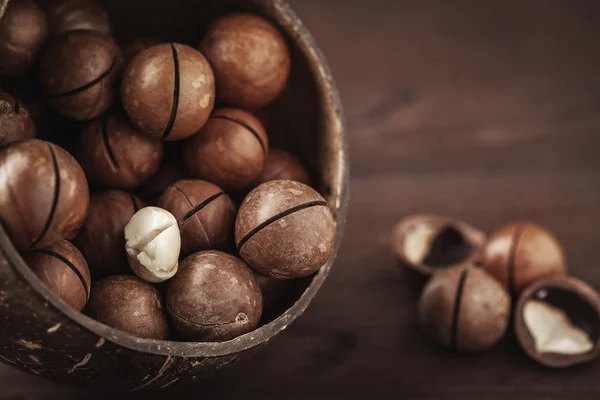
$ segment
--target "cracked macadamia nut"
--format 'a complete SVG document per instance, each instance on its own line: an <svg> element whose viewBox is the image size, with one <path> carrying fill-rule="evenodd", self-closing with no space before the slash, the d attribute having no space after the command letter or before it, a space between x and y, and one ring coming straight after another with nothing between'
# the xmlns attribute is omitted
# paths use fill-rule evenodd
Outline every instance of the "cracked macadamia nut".
<svg viewBox="0 0 600 400"><path fill-rule="evenodd" d="M426 276L430 276L438 270L464 264L469 264L477 261L480 255L480 251L486 240L485 234L468 224L459 220L435 215L414 215L406 218L398 223L394 230L392 241L393 248L397 256L404 265Z"/></svg>
<svg viewBox="0 0 600 400"><path fill-rule="evenodd" d="M181 244L181 237L176 218L169 212L161 208L155 207L147 207L138 211L124 228L126 244L126 249L130 266L139 277L151 283L159 283L168 280L177 273Z"/></svg>
<svg viewBox="0 0 600 400"><path fill-rule="evenodd" d="M188 171L193 177L213 182L227 191L238 191L243 190L251 186L261 173L268 150L268 136L261 124L252 114L239 109L223 108L215 111L210 117L204 128L191 138L183 149L183 158Z"/></svg>
<svg viewBox="0 0 600 400"><path fill-rule="evenodd" d="M102 5L99 0L44 0L40 2L45 12L51 34L55 36L59 35L65 32L77 30L87 30L94 31L108 36L112 36L112 28L109 15Z"/></svg>
<svg viewBox="0 0 600 400"><path fill-rule="evenodd" d="M51 143L35 139L15 143L0 150L0 221L17 249L24 250L45 248L63 239L72 239L84 221L87 214L89 203L89 189L83 170L72 156L61 148Z"/></svg>
<svg viewBox="0 0 600 400"><path fill-rule="evenodd" d="M557 276L538 281L524 291L519 299L515 312L515 331L520 344L527 355L540 364L548 367L559 368L567 367L587 362L597 358L600 353L600 296L597 291L583 281L569 277Z"/></svg>
<svg viewBox="0 0 600 400"><path fill-rule="evenodd" d="M258 326L262 310L262 299L260 289L252 273L243 262L234 256L216 251L194 253L183 261L179 272L168 284L166 294L166 308L175 330L182 339L193 341L226 341L251 331Z"/></svg>
<svg viewBox="0 0 600 400"><path fill-rule="evenodd" d="M48 37L48 29L45 15L41 8L32 0L10 0L4 14L0 19L0 75L22 75L28 72L35 61L37 55Z"/></svg>
<svg viewBox="0 0 600 400"><path fill-rule="evenodd" d="M163 154L162 142L152 140L135 130L124 113L112 111L86 124L79 138L76 155L91 184L97 184L107 188L118 189L131 189L135 188L151 177L159 168Z"/></svg>
<svg viewBox="0 0 600 400"><path fill-rule="evenodd" d="M78 249L66 240L62 240L53 245L48 248L25 253L23 255L23 259L38 277L49 289L77 311L81 311L85 306L89 298L91 281L90 273L85 259Z"/></svg>
<svg viewBox="0 0 600 400"><path fill-rule="evenodd" d="M115 84L121 72L122 60L119 48L111 38L96 32L79 30L68 32L53 39L47 49L40 65L40 81L42 91L56 111L65 116L80 121L89 120L103 114L113 105L116 98Z"/></svg>
<svg viewBox="0 0 600 400"><path fill-rule="evenodd" d="M84 223L73 242L82 253L87 260L93 280L97 280L106 276L127 273L128 267L127 254L125 248L125 242L124 229L134 214L140 209L144 207L143 203L136 197L126 192L113 190L97 193L91 196L89 211Z"/></svg>
<svg viewBox="0 0 600 400"><path fill-rule="evenodd" d="M219 187L209 182L197 180L182 180L167 189L158 201L157 206L166 209L176 217L181 234L181 256L185 257L193 253L203 250L225 250L231 247L233 243L233 232L236 214L236 209L230 197Z"/></svg>
<svg viewBox="0 0 600 400"><path fill-rule="evenodd" d="M423 331L442 345L457 351L466 352L477 352L489 349L503 337L509 322L511 303L509 294L491 275L479 268L460 266L437 271L429 281L422 292L418 307L418 318Z"/></svg>
<svg viewBox="0 0 600 400"><path fill-rule="evenodd" d="M567 268L564 250L557 238L550 232L537 224L529 223L516 223L505 226L491 235L485 247L483 255L483 266L513 294L518 294L528 286L539 279L554 276L566 275Z"/></svg>
<svg viewBox="0 0 600 400"><path fill-rule="evenodd" d="M134 126L151 139L172 141L184 139L194 134L204 126L213 109L215 101L215 83L212 69L205 57L198 51L186 45L170 43L151 47L138 54L128 65L123 76L121 91L123 104Z"/></svg>
<svg viewBox="0 0 600 400"><path fill-rule="evenodd" d="M248 195L241 206L236 220L235 233L236 245L240 255L254 270L263 275L283 279L297 278L309 275L319 270L328 260L333 250L336 225L332 214L323 197L313 189L301 183L292 181L270 181L259 186Z"/></svg>
<svg viewBox="0 0 600 400"><path fill-rule="evenodd" d="M166 340L169 336L169 329L167 317L164 310L159 290L151 284L144 281L134 276L112 276L98 281L92 286L91 295L85 313L89 316L106 325L144 339Z"/></svg>
<svg viewBox="0 0 600 400"><path fill-rule="evenodd" d="M291 59L287 43L277 28L264 18L246 13L235 13L220 18L212 22L205 37L200 45L200 49L214 68L216 80L217 98L219 103L251 109L258 109L274 101L284 89L290 73Z"/></svg>
<svg viewBox="0 0 600 400"><path fill-rule="evenodd" d="M281 149L270 149L262 170L258 178L254 184L257 186L268 181L279 180L290 180L299 182L310 186L310 176L307 170L301 162L293 155L289 152Z"/></svg>
<svg viewBox="0 0 600 400"><path fill-rule="evenodd" d="M17 141L35 138L36 134L36 128L34 122L27 109L14 97L6 93L0 92L0 147L4 146Z"/></svg>

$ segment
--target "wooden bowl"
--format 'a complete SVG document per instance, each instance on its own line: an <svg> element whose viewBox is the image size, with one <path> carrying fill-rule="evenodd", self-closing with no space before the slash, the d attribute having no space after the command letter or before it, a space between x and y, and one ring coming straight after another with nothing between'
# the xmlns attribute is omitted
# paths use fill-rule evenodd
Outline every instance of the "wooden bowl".
<svg viewBox="0 0 600 400"><path fill-rule="evenodd" d="M293 54L293 69L290 82L281 98L269 108L270 124L274 144L292 149L305 161L314 174L316 188L325 196L337 220L337 239L334 253L317 274L296 284L298 291L289 308L276 318L250 333L224 343L187 343L139 339L99 323L73 310L48 290L29 269L11 243L4 230L0 227L0 360L17 368L61 382L119 391L154 390L198 379L253 353L287 328L308 306L328 275L339 246L345 221L348 196L348 159L340 99L326 62L310 34L287 4L280 0L127 0L105 0L112 17L117 40L133 37L159 37L198 46L207 21L226 12L245 10L263 15L278 25L288 38ZM8 0L0 0L0 18L3 13Z"/></svg>

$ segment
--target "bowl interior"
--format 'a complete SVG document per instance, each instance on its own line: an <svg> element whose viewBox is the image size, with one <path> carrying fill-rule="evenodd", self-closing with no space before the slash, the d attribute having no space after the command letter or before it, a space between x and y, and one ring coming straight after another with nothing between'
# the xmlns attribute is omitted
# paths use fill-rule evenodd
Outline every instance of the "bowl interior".
<svg viewBox="0 0 600 400"><path fill-rule="evenodd" d="M270 139L273 147L285 148L296 154L311 171L315 188L326 198L338 222L336 249L327 264L314 276L296 281L279 309L263 318L263 326L253 332L224 343L186 343L143 340L105 326L71 309L41 284L6 240L5 232L0 228L0 241L5 252L24 278L57 309L96 334L130 349L157 354L184 354L188 357L215 356L244 350L269 339L281 331L306 308L328 273L338 248L345 217L347 162L340 104L327 67L309 35L283 1L239 0L205 0L201 1L179 0L142 1L138 0L105 0L115 28L115 37L119 44L131 39L156 38L164 41L184 43L193 47L198 46L209 21L228 12L250 12L265 16L280 27L287 39L292 55L292 70L289 83L281 97L268 108Z"/></svg>

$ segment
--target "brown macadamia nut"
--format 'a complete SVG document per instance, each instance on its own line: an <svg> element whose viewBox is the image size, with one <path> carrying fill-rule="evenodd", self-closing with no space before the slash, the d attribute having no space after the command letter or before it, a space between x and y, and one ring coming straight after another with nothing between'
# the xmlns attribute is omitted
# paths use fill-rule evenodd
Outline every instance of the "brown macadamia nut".
<svg viewBox="0 0 600 400"><path fill-rule="evenodd" d="M263 275L283 279L297 278L310 275L320 269L328 260L333 250L336 224L332 214L323 197L313 189L301 183L292 181L270 181L259 186L246 197L239 210L235 227L235 242L240 255L254 270Z"/></svg>
<svg viewBox="0 0 600 400"><path fill-rule="evenodd" d="M266 277L255 273L255 278L261 290L263 302L263 320L266 318L273 318L277 316L276 313L283 311L282 309L285 303L293 289L293 283L296 281L290 280L281 280L269 277Z"/></svg>
<svg viewBox="0 0 600 400"><path fill-rule="evenodd" d="M537 224L529 223L516 223L505 226L491 235L485 247L483 257L483 265L485 269L506 287L512 293L517 295L528 286L537 280L553 276L566 275L567 268L564 250L557 238L550 232Z"/></svg>
<svg viewBox="0 0 600 400"><path fill-rule="evenodd" d="M228 254L215 251L207 251L195 253L183 261L179 273L168 283L166 295L166 307L174 328L182 339L194 341L226 341L251 331L258 325L262 310L262 299L260 289L252 273L242 261Z"/></svg>
<svg viewBox="0 0 600 400"><path fill-rule="evenodd" d="M160 44L159 40L151 39L135 39L125 42L122 46L122 52L126 65L130 62L140 53L149 48Z"/></svg>
<svg viewBox="0 0 600 400"><path fill-rule="evenodd" d="M149 205L155 205L158 200L166 190L177 182L186 178L187 174L183 165L176 161L162 159L163 161L155 174L136 189L136 194L141 198Z"/></svg>
<svg viewBox="0 0 600 400"><path fill-rule="evenodd" d="M600 294L593 288L584 282L574 278L562 276L555 276L538 281L524 290L520 297L515 310L515 332L521 346L528 356L540 364L547 367L558 368L568 367L591 361L600 355Z"/></svg>
<svg viewBox="0 0 600 400"><path fill-rule="evenodd" d="M108 36L112 36L112 28L109 15L102 5L99 0L42 0L41 5L45 12L50 30L51 35L56 36L66 32L77 30L88 30L97 32Z"/></svg>
<svg viewBox="0 0 600 400"><path fill-rule="evenodd" d="M112 111L86 124L78 141L76 155L91 184L97 184L107 188L118 189L131 189L135 188L151 177L157 170L161 163L163 152L162 142L152 140L135 130L124 113Z"/></svg>
<svg viewBox="0 0 600 400"><path fill-rule="evenodd" d="M193 177L210 181L228 191L238 191L248 188L258 177L263 168L265 158L268 152L268 137L260 122L250 113L237 109L225 108L216 110L211 116L205 127L201 130L188 141L183 149L183 157L188 171Z"/></svg>
<svg viewBox="0 0 600 400"><path fill-rule="evenodd" d="M166 209L174 215L178 222L181 235L181 256L186 257L191 254L203 250L225 250L233 246L233 231L236 214L236 209L230 197L219 187L209 182L197 180L182 180L167 189L158 201L157 206Z"/></svg>
<svg viewBox="0 0 600 400"><path fill-rule="evenodd" d="M392 247L402 264L422 275L429 276L438 270L464 264L469 264L478 262L481 256L481 250L485 243L486 235L482 232L465 222L448 217L426 214L410 216L400 221L394 229L392 240Z"/></svg>
<svg viewBox="0 0 600 400"><path fill-rule="evenodd" d="M135 276L112 276L96 282L92 287L91 294L85 313L89 316L104 324L143 339L167 340L169 336L168 320L164 310L159 289Z"/></svg>
<svg viewBox="0 0 600 400"><path fill-rule="evenodd" d="M418 314L419 322L424 332L434 339L440 344L457 351L468 352L477 352L489 349L503 337L509 322L511 303L510 296L502 286L490 275L482 269L478 268L460 266L441 270L435 273L423 290L418 307Z"/></svg>
<svg viewBox="0 0 600 400"><path fill-rule="evenodd" d="M255 184L256 186L266 182L276 180L293 180L310 186L310 176L307 170L301 162L292 154L282 149L270 149L262 170Z"/></svg>
<svg viewBox="0 0 600 400"><path fill-rule="evenodd" d="M244 13L234 13L215 20L209 27L208 32L200 45L200 49L208 59L215 71L217 94L217 99L219 103L250 109L258 109L274 101L284 89L290 73L291 59L288 47L284 38L277 28L268 21L258 16Z"/></svg>
<svg viewBox="0 0 600 400"><path fill-rule="evenodd" d="M41 62L40 75L41 90L56 110L63 115L79 121L89 120L105 113L114 103L116 96L115 84L120 75L122 64L122 59L119 48L111 38L96 32L79 30L68 32L53 39L50 44Z"/></svg>
<svg viewBox="0 0 600 400"><path fill-rule="evenodd" d="M86 261L78 249L66 240L61 240L49 248L25 253L23 255L23 259L38 277L49 289L77 311L81 311L85 306L89 298L91 282L90 273Z"/></svg>
<svg viewBox="0 0 600 400"><path fill-rule="evenodd" d="M146 207L135 213L124 229L126 243L125 245L131 269L141 278L148 282L155 283L165 282L177 273L181 244L181 237L176 218L169 211L156 207Z"/></svg>
<svg viewBox="0 0 600 400"><path fill-rule="evenodd" d="M215 83L212 69L205 57L195 49L182 44L161 44L142 51L129 63L124 73L121 90L123 104L134 126L151 139L172 141L184 139L192 135L202 128L213 110L215 99Z"/></svg>
<svg viewBox="0 0 600 400"><path fill-rule="evenodd" d="M90 269L92 278L96 280L111 275L122 274L128 272L128 264L126 255L124 230L133 215L145 205L136 197L125 192L113 190L94 194L91 198L88 215L84 223L73 242L86 258Z"/></svg>
<svg viewBox="0 0 600 400"><path fill-rule="evenodd" d="M36 127L27 109L16 99L12 96L6 93L0 92L0 147L4 146L17 141L35 138L36 134Z"/></svg>
<svg viewBox="0 0 600 400"><path fill-rule="evenodd" d="M7 146L0 151L0 221L17 249L22 250L45 248L63 239L72 239L83 222L87 214L89 203L89 189L83 170L71 155L56 145L36 139L30 139Z"/></svg>
<svg viewBox="0 0 600 400"><path fill-rule="evenodd" d="M45 42L48 36L48 29L45 15L41 8L32 0L10 0L4 14L0 19L0 75L22 75L28 72L33 64L39 51Z"/></svg>

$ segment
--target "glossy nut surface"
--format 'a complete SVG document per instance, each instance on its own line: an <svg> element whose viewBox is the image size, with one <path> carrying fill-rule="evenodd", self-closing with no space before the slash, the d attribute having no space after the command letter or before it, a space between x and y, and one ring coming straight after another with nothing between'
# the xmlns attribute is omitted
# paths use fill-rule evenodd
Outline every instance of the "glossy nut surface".
<svg viewBox="0 0 600 400"><path fill-rule="evenodd" d="M318 270L327 260L332 252L335 233L335 221L323 197L310 187L294 181L272 181L261 185L252 191L243 202L237 216L235 230L235 241L240 255L254 270L263 275L283 279L297 278L310 275Z"/></svg>
<svg viewBox="0 0 600 400"><path fill-rule="evenodd" d="M124 113L111 111L103 116L91 121L85 125L79 138L77 149L77 158L91 183L100 185L105 188L118 189L134 189L152 176L157 170L161 163L163 152L162 142L153 140L138 132L131 124Z"/></svg>
<svg viewBox="0 0 600 400"><path fill-rule="evenodd" d="M125 248L124 228L135 213L144 206L138 198L128 193L121 191L114 190L97 193L91 196L89 211L84 223L73 242L86 258L90 269L92 278L96 280L111 275L121 274L128 271L128 266Z"/></svg>
<svg viewBox="0 0 600 400"><path fill-rule="evenodd" d="M286 41L277 28L264 18L250 14L240 13L234 13L220 18L212 22L205 37L200 45L200 49L208 59L214 69L217 83L217 98L220 103L250 109L258 109L274 101L284 89L290 73L291 59Z"/></svg>
<svg viewBox="0 0 600 400"><path fill-rule="evenodd" d="M227 191L238 191L248 188L258 177L263 168L265 158L268 152L268 136L261 123L250 113L240 109L226 108L216 110L211 116L204 128L191 138L183 148L183 157L187 170L193 177L213 182Z"/></svg>
<svg viewBox="0 0 600 400"><path fill-rule="evenodd" d="M213 109L215 100L215 83L212 69L205 57L198 51L186 45L170 43L154 46L138 54L128 65L124 73L121 90L123 104L134 126L148 137L157 140L180 140L191 136L203 127Z"/></svg>
<svg viewBox="0 0 600 400"><path fill-rule="evenodd" d="M169 281L166 294L166 307L174 327L181 338L193 341L226 341L253 330L258 324L262 310L262 302L261 291L252 273L242 261L231 255L215 251L207 251L193 254L184 260L177 275Z"/></svg>
<svg viewBox="0 0 600 400"><path fill-rule="evenodd" d="M177 219L182 238L181 249L182 258L193 253L204 250L225 250L233 245L233 231L236 214L236 209L231 199L221 188L207 181L193 180L182 180L167 189L158 201L157 206L170 211Z"/></svg>
<svg viewBox="0 0 600 400"><path fill-rule="evenodd" d="M51 143L35 139L31 139L13 144L0 150L0 221L18 249L23 250L44 248L64 239L72 239L83 222L87 214L89 203L89 189L83 170L72 156L61 148Z"/></svg>
<svg viewBox="0 0 600 400"><path fill-rule="evenodd" d="M116 98L115 83L120 75L122 64L122 59L119 48L113 40L109 37L93 31L70 31L53 39L45 53L40 66L40 82L42 91L56 111L67 117L81 121L91 119L101 115L112 106Z"/></svg>

